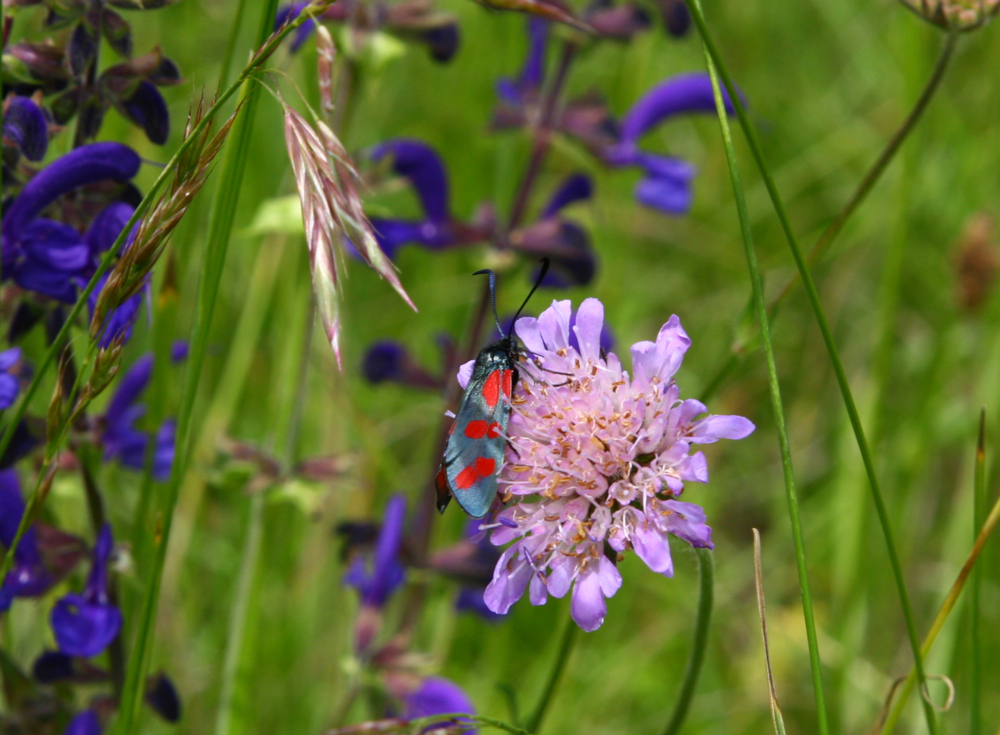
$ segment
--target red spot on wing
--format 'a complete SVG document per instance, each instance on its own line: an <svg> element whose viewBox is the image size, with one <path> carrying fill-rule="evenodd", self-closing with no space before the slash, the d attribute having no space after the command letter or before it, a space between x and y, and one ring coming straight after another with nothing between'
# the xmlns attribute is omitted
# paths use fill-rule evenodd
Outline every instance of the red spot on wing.
<svg viewBox="0 0 1000 735"><path fill-rule="evenodd" d="M508 369L503 371L502 382L502 389L504 394L508 400L510 399L512 390L512 370Z"/></svg>
<svg viewBox="0 0 1000 735"><path fill-rule="evenodd" d="M499 399L501 384L501 370L494 370L486 379L482 387L482 395L487 405L491 409L495 407Z"/></svg>
<svg viewBox="0 0 1000 735"><path fill-rule="evenodd" d="M464 432L465 436L471 439L481 439L485 437L491 439L499 437L501 433L500 425L496 422L489 423L484 420L472 420L466 426Z"/></svg>
<svg viewBox="0 0 1000 735"><path fill-rule="evenodd" d="M494 459L483 457L478 457L473 464L469 465L458 474L455 479L455 485L456 489L465 490L470 488L480 480L478 479L487 477L493 473L496 467L496 463Z"/></svg>
<svg viewBox="0 0 1000 735"><path fill-rule="evenodd" d="M486 436L490 428L487 421L483 420L471 420L466 426L464 432L465 436L471 439L481 439Z"/></svg>

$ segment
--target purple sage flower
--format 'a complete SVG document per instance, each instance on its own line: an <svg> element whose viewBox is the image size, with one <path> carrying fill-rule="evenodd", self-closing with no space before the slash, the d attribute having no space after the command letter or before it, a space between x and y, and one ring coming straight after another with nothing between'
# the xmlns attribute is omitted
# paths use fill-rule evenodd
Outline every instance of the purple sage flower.
<svg viewBox="0 0 1000 735"><path fill-rule="evenodd" d="M102 727L100 719L96 711L92 709L88 709L79 713L72 719L67 727L63 732L63 735L101 735L102 731Z"/></svg>
<svg viewBox="0 0 1000 735"><path fill-rule="evenodd" d="M2 224L2 262L3 278L12 277L19 286L65 303L75 303L78 287L89 279L96 265L96 257L111 245L125 223L120 218L123 204L112 204L94 220L91 230L83 238L72 226L37 216L60 197L78 187L110 179L120 181L128 180L137 173L140 161L135 152L122 144L108 142L82 146L55 161L36 175L26 184L5 213ZM109 240L114 223L121 221L119 228Z"/></svg>
<svg viewBox="0 0 1000 735"><path fill-rule="evenodd" d="M403 697L404 707L404 716L408 719L415 719L437 715L460 713L475 714L475 708L470 698L458 685L442 677L426 677L417 689ZM427 727L424 732L443 727L449 723L436 723ZM466 730L464 735L475 735L478 731L474 729Z"/></svg>
<svg viewBox="0 0 1000 735"><path fill-rule="evenodd" d="M743 417L705 415L706 407L695 399L681 400L674 377L691 342L675 315L662 327L655 342L638 342L631 347L633 374L624 371L616 354L601 349L604 307L596 298L583 301L571 328L573 312L569 301L556 301L537 318L524 317L517 321L517 335L543 368L567 376L557 383L519 381L508 428L509 449L499 482L516 502L499 513L490 539L497 547L510 543L497 564L484 598L491 611L504 614L528 590L532 605L545 604L549 595L561 597L572 592L571 614L578 625L589 632L601 627L606 614L606 600L618 591L623 579L605 547L621 554L633 549L651 570L669 577L674 573L668 541L670 534L697 547L712 547L711 532L701 507L678 499L686 482L708 482L707 461L701 452L691 453L691 445L747 437L755 427ZM460 384L469 374L468 364L459 373Z"/></svg>
<svg viewBox="0 0 1000 735"><path fill-rule="evenodd" d="M709 74L700 72L676 76L663 82L652 89L635 104L621 121L618 143L604 150L603 157L606 163L614 167L637 166L643 169L645 176L636 187L635 196L641 204L674 215L684 215L690 208L692 200L691 182L696 172L694 166L678 158L645 152L638 147L638 141L648 131L670 117L680 114L715 112L715 104ZM734 112L727 95L725 101L728 112Z"/></svg>
<svg viewBox="0 0 1000 735"><path fill-rule="evenodd" d="M137 403L151 379L153 367L153 354L146 354L138 359L123 377L109 403L104 418L104 431L101 439L106 460L116 459L127 467L141 471L145 468L147 449L150 438L147 434L136 429L135 424L146 412L145 406ZM152 462L152 476L160 482L169 478L173 462L175 447L175 423L171 420L166 420L155 435Z"/></svg>
<svg viewBox="0 0 1000 735"><path fill-rule="evenodd" d="M593 186L591 179L584 174L576 174L567 178L554 193L536 222L511 234L510 241L513 248L537 257L545 256L550 259L551 267L540 285L552 288L569 288L573 286L590 284L596 274L597 262L587 231L579 224L560 215L562 209L576 202L589 200L592 196ZM537 279L538 271L537 267L531 277L532 283Z"/></svg>
<svg viewBox="0 0 1000 735"><path fill-rule="evenodd" d="M546 56L550 26L550 22L535 16L530 16L527 20L528 50L523 67L517 79L503 77L497 81L496 90L502 104L514 107L518 107L537 101L544 78Z"/></svg>
<svg viewBox="0 0 1000 735"><path fill-rule="evenodd" d="M392 259L403 244L416 243L432 250L442 249L458 243L458 234L449 211L449 195L447 174L439 155L429 146L417 140L400 138L384 142L374 147L371 153L372 159L377 161L391 155L393 171L410 182L421 203L425 218L417 221L381 218L371 218L371 223L379 244L386 256Z"/></svg>
<svg viewBox="0 0 1000 735"><path fill-rule="evenodd" d="M4 410L10 407L15 401L19 392L19 377L14 371L21 359L22 351L18 346L0 352L0 410Z"/></svg>
<svg viewBox="0 0 1000 735"><path fill-rule="evenodd" d="M386 382L393 382L412 387L434 389L443 388L444 382L443 377L433 375L419 365L402 344L391 340L382 340L374 343L369 347L362 364L362 372L368 382L375 384Z"/></svg>
<svg viewBox="0 0 1000 735"><path fill-rule="evenodd" d="M88 658L98 655L107 648L119 633L122 623L122 614L108 597L108 561L113 549L113 540L110 525L105 524L100 531L94 550L91 572L83 594L69 593L56 602L51 614L50 622L60 651L68 655Z"/></svg>
<svg viewBox="0 0 1000 735"><path fill-rule="evenodd" d="M0 587L0 613L5 612L11 605L15 597L33 597L41 595L49 589L55 580L43 562L38 543L36 528L31 525L22 537L14 553L13 565ZM0 474L0 542L4 547L9 548L14 539L25 510L18 477L14 470L2 470Z"/></svg>
<svg viewBox="0 0 1000 735"><path fill-rule="evenodd" d="M344 579L344 583L357 589L364 605L375 608L382 608L395 590L404 580L405 570L399 559L399 554L402 543L406 508L406 499L401 495L394 495L386 505L381 526L373 553L369 559L359 555L353 560Z"/></svg>
<svg viewBox="0 0 1000 735"><path fill-rule="evenodd" d="M10 149L16 153L15 159L22 155L28 160L36 162L44 158L48 144L48 121L44 112L31 98L23 96L12 96L4 104L2 130L3 146L5 150ZM6 153L3 160L7 161Z"/></svg>

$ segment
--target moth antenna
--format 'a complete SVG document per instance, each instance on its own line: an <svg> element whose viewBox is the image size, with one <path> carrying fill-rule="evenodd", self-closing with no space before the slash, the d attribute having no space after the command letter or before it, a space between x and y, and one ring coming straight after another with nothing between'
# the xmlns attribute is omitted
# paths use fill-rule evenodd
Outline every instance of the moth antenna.
<svg viewBox="0 0 1000 735"><path fill-rule="evenodd" d="M534 293L541 284L549 269L550 265L550 260L547 256L540 259L542 266L538 276L531 290L517 311L511 323L508 337L515 336L515 325L518 318Z"/></svg>
<svg viewBox="0 0 1000 735"><path fill-rule="evenodd" d="M489 275L489 288L491 297L492 309L496 326L502 339L504 335L499 320L496 307L496 299L495 290L496 276L493 270L485 269L473 273L473 275Z"/></svg>

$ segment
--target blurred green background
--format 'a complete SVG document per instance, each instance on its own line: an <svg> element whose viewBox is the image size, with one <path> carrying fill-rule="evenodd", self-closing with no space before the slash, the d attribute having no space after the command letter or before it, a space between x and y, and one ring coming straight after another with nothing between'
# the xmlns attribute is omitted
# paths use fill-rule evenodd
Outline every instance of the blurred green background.
<svg viewBox="0 0 1000 735"><path fill-rule="evenodd" d="M876 456L922 635L972 546L972 463L979 407L988 405L988 498L997 496L1000 398L1000 291L993 289L976 309L964 305L958 269L971 221L1000 216L1000 23L963 38L940 93L903 151L815 272ZM360 375L360 360L374 339L399 338L430 368L439 366L435 335L463 336L480 287L468 274L486 264L483 248L434 254L409 246L398 260L403 283L421 311L413 314L374 273L353 261L344 285L344 373L340 374L318 329L307 364L303 422L294 457L335 455L353 463L341 479L325 484L290 483L264 502L261 571L253 588L232 733L315 734L332 723L348 681L355 593L344 589L335 525L346 519L377 517L388 495L403 491L415 505L438 458L431 456L443 406L439 396L390 385L369 386ZM153 669L164 668L178 684L186 711L179 731L207 734L215 724L226 644L252 502L243 490L246 474L223 466L216 451L225 436L280 451L278 420L302 377L292 346L305 323L311 293L303 237L250 227L265 201L294 192L276 102L263 96L196 412L196 465L182 490L161 600ZM750 108L800 238L810 245L848 196L916 99L937 58L943 35L889 0L799 3L706 2L707 19ZM572 141L557 141L542 173L529 221L564 175L584 170L596 179L596 197L571 213L588 227L600 260L598 277L588 288L535 296L536 311L553 298L601 298L621 355L676 313L694 342L678 378L684 398L697 396L726 360L750 290L717 120L707 116L674 119L649 135L644 145L692 160L699 168L691 216L669 218L634 203L635 170L605 170ZM811 311L797 289L773 329L800 494L830 713L836 733L869 732L893 679L908 672L911 659L885 551L853 437ZM715 532L716 606L706 664L685 733L770 732L765 668L754 591L751 527L761 529L774 677L790 733L815 732L815 715L787 511L762 353L756 352L710 402L711 412L747 415L759 428L749 439L707 447L712 481L688 488L685 499L704 505ZM418 46L365 76L344 141L352 151L397 135L419 137L439 149L449 169L454 216L468 219L487 200L506 212L529 155L527 134L488 131L497 78L519 72L526 44L524 16L487 10L462 0L440 0L439 6L461 18L462 47L452 64L438 65ZM694 554L676 543L676 578L667 581L630 556L603 628L580 638L544 728L546 735L632 735L661 733L675 701L687 659L698 593ZM534 609L524 600L495 626L453 610L454 586L430 577L431 595L412 646L469 693L482 714L509 718L503 687L513 689L523 712L535 705L568 615L568 599ZM163 10L132 16L137 51L159 44L179 65L188 82L166 91L174 127L166 150L156 149L112 111L101 138L130 142L149 160L164 161L178 142L191 97L214 90L236 2L186 0ZM570 95L600 90L618 115L662 78L705 67L696 33L678 42L657 25L627 45L605 42L582 57L569 78ZM153 329L138 329L126 359L189 334L212 180L174 236L168 267L158 267ZM739 132L735 133L759 255L771 295L794 273L794 264ZM969 612L963 599L939 639L926 670L953 678L957 694L952 710L941 716L944 732L968 732ZM983 661L1000 661L1000 545L993 539L983 557ZM29 663L48 639L47 611L28 603L14 607L9 630L17 658ZM315 44L311 40L297 56L279 50L272 79L294 100L293 79L315 99ZM113 523L126 540L138 499L138 477L112 467L105 470ZM48 506L59 524L85 532L78 479L69 473L58 479ZM151 421L174 410L182 373L161 370L153 387ZM419 211L410 190L373 194L370 212L406 216ZM1000 722L1000 667L986 666L983 713L988 733ZM133 538L135 565L123 571L127 620L134 620L144 551ZM527 289L526 266L501 277L500 312L514 308ZM434 529L434 549L459 539L465 518L453 507ZM886 277L886 257L895 243L903 254L898 295ZM258 21L251 2L235 63L246 59ZM915 701L899 731L925 732ZM144 732L170 731L147 715ZM997 253L997 229L983 240ZM350 718L368 716L360 702ZM402 613L398 596L389 619Z"/></svg>

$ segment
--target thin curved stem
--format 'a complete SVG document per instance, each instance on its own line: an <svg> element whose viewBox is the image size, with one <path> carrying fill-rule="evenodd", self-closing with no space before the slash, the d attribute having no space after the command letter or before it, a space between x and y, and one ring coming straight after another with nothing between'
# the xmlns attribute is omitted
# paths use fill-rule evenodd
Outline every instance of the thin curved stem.
<svg viewBox="0 0 1000 735"><path fill-rule="evenodd" d="M844 369L814 282L791 225L782 199L770 174L756 133L718 50L710 35L702 12L697 0L686 0L707 49L729 94L748 143L757 164L797 266L829 355L867 474L880 525L884 536L906 626L907 635L913 656L921 689L927 686L916 625L895 542L888 513L875 470L874 462ZM933 707L925 700L923 704L929 732L933 735L937 732Z"/></svg>
<svg viewBox="0 0 1000 735"><path fill-rule="evenodd" d="M790 520L802 599L803 611L820 735L827 735L829 728L822 682L821 660L818 645L801 521L788 436L767 311L764 299L763 284L753 242L752 233L726 109L722 95L716 61L709 51L708 39L703 31L702 36L705 43L707 67L712 81L718 115L730 173L752 287L754 303L767 363L769 388L778 436ZM699 0L688 0L694 17L702 18ZM731 98L738 97L730 91Z"/></svg>
<svg viewBox="0 0 1000 735"><path fill-rule="evenodd" d="M706 650L714 598L714 560L710 549L695 549L699 564L699 601L691 651L680 694L672 715L664 731L664 735L676 735L684 723L697 686Z"/></svg>
<svg viewBox="0 0 1000 735"><path fill-rule="evenodd" d="M577 640L578 626L571 618L566 624L554 664L539 701L531 716L525 724L525 728L528 732L537 733L542 723L553 698L554 693Z"/></svg>
<svg viewBox="0 0 1000 735"><path fill-rule="evenodd" d="M971 616L970 634L972 646L971 657L970 706L970 722L969 735L981 735L982 731L981 691L982 687L982 663L980 615L980 603L982 579L982 565L974 568L970 598ZM985 460L985 432L986 410L984 406L980 414L979 437L977 444L974 475L973 513L974 519L974 532L984 526L986 493Z"/></svg>

